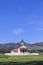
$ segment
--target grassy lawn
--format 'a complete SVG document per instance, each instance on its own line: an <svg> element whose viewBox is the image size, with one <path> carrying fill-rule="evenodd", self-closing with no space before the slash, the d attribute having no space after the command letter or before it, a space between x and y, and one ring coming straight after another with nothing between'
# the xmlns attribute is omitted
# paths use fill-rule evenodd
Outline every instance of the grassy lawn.
<svg viewBox="0 0 43 65"><path fill-rule="evenodd" d="M5 56L4 54L0 54L0 65L43 65L43 54L41 54L38 56Z"/></svg>

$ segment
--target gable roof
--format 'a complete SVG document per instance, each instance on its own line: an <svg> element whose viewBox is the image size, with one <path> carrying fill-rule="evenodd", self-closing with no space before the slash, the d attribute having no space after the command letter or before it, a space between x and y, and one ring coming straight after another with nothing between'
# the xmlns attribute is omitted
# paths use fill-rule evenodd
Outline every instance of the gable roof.
<svg viewBox="0 0 43 65"><path fill-rule="evenodd" d="M18 47L21 48L26 48L27 50L27 47L23 45L24 46Z"/></svg>

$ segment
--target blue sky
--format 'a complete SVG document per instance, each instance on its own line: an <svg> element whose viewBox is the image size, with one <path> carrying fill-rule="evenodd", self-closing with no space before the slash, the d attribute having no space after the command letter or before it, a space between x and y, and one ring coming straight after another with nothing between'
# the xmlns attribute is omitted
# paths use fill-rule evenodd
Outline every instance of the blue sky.
<svg viewBox="0 0 43 65"><path fill-rule="evenodd" d="M13 42L17 42L21 40L22 39L27 42L31 43L38 42L43 42L43 0L0 0L0 43L4 43Z"/></svg>

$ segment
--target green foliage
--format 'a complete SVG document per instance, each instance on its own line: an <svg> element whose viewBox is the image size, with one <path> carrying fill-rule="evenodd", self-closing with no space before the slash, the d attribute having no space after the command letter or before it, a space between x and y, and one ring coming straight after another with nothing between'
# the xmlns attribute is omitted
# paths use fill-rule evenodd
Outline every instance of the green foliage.
<svg viewBox="0 0 43 65"><path fill-rule="evenodd" d="M38 56L5 56L4 54L0 54L0 65L43 65L43 53Z"/></svg>
<svg viewBox="0 0 43 65"><path fill-rule="evenodd" d="M0 65L43 65L43 61L31 61L29 62L0 62Z"/></svg>
<svg viewBox="0 0 43 65"><path fill-rule="evenodd" d="M43 53L39 54L41 55L35 56L7 56L3 54L0 54L0 62L23 62L36 61L43 61Z"/></svg>

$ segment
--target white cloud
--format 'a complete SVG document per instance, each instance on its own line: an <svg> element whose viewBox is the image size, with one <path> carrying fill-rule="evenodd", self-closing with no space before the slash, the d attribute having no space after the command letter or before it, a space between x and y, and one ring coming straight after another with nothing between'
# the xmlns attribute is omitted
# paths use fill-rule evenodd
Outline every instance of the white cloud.
<svg viewBox="0 0 43 65"><path fill-rule="evenodd" d="M25 31L21 28L17 28L13 30L13 32L15 35L19 35Z"/></svg>

